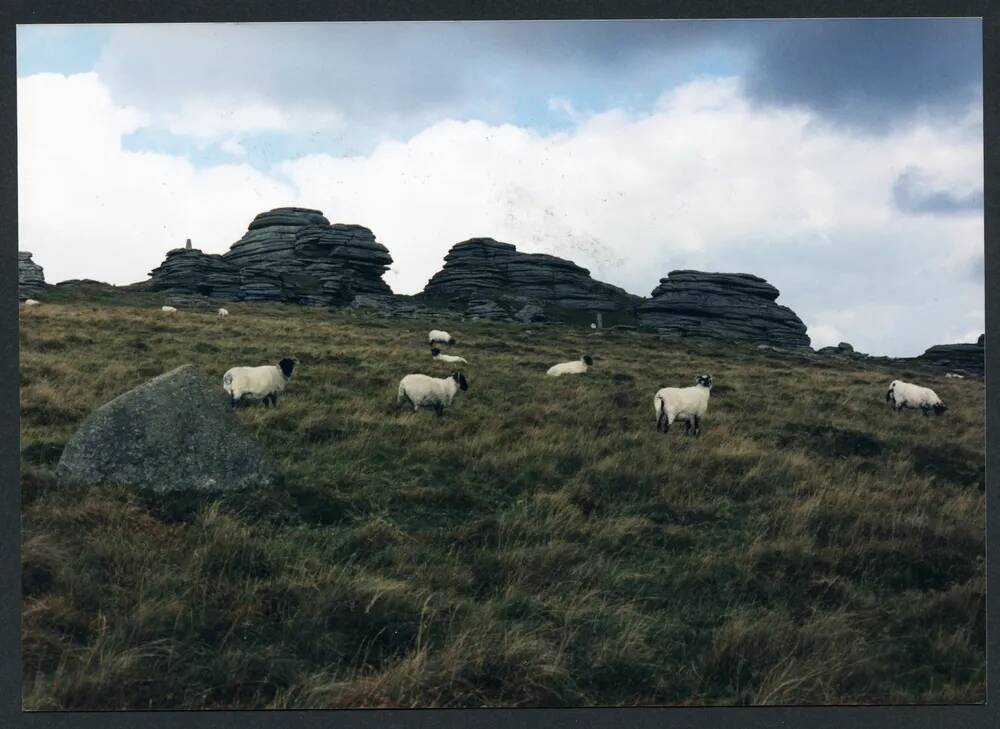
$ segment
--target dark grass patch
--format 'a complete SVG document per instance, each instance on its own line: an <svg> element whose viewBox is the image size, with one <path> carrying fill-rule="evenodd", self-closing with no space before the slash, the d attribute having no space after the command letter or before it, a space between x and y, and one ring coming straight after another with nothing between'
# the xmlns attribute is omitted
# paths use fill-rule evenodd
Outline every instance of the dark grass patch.
<svg viewBox="0 0 1000 729"><path fill-rule="evenodd" d="M60 441L39 441L25 446L21 451L21 456L30 463L48 465L56 464L60 458L65 444Z"/></svg>
<svg viewBox="0 0 1000 729"><path fill-rule="evenodd" d="M945 446L919 445L910 449L914 472L931 477L938 481L966 486L978 485L981 491L985 489L985 460L981 455L961 447Z"/></svg>
<svg viewBox="0 0 1000 729"><path fill-rule="evenodd" d="M776 442L779 447L798 447L813 451L826 457L838 458L843 457L856 457L869 458L879 456L886 447L885 442L870 433L840 428L826 424L788 423L777 435Z"/></svg>

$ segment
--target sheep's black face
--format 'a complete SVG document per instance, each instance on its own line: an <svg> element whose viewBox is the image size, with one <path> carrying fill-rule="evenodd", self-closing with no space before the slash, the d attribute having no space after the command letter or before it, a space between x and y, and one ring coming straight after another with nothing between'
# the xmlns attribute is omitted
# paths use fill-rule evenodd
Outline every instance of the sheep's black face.
<svg viewBox="0 0 1000 729"><path fill-rule="evenodd" d="M583 360L586 365L591 366L593 365L593 358L589 355L583 355Z"/></svg>
<svg viewBox="0 0 1000 729"><path fill-rule="evenodd" d="M291 377L294 369L298 361L293 358L284 358L279 362L279 366L285 378L287 379Z"/></svg>
<svg viewBox="0 0 1000 729"><path fill-rule="evenodd" d="M432 347L431 352L431 353L433 357L437 357L441 352L440 348Z"/></svg>
<svg viewBox="0 0 1000 729"><path fill-rule="evenodd" d="M713 381L711 375L699 375L697 378L697 384L701 385L707 388L711 388Z"/></svg>
<svg viewBox="0 0 1000 729"><path fill-rule="evenodd" d="M942 403L938 403L933 406L933 408L935 415L942 415L948 408Z"/></svg>
<svg viewBox="0 0 1000 729"><path fill-rule="evenodd" d="M464 391L468 389L468 383L467 379L463 373L459 372L455 372L451 375L456 381L459 385L460 389Z"/></svg>

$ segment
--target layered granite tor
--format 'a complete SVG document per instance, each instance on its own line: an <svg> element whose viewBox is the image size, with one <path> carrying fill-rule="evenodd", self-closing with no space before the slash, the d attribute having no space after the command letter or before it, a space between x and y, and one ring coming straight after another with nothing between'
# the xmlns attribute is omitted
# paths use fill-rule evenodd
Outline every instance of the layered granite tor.
<svg viewBox="0 0 1000 729"><path fill-rule="evenodd" d="M46 286L43 268L32 260L32 253L28 251L18 251L18 289L19 299L24 300L39 295Z"/></svg>
<svg viewBox="0 0 1000 729"><path fill-rule="evenodd" d="M430 279L423 292L426 296L467 301L483 299L520 298L566 309L594 311L611 311L633 308L641 299L620 288L592 279L588 270L568 260L545 254L519 252L514 245L485 237L477 237L455 244L445 257L444 267Z"/></svg>
<svg viewBox="0 0 1000 729"><path fill-rule="evenodd" d="M784 346L808 346L810 342L805 325L791 309L776 303L779 290L760 277L741 273L712 273L689 270L677 270L669 273L652 292L651 298L638 307L639 325L652 328L663 334L731 339L744 339Z"/></svg>
<svg viewBox="0 0 1000 729"><path fill-rule="evenodd" d="M176 294L198 294L225 300L276 301L320 305L346 305L358 294L390 294L391 290L381 277L393 261L385 246L377 242L371 230L359 225L331 224L320 211L288 206L261 213L250 223L247 233L223 255L206 254L198 249L179 248L169 251L163 264L151 272L153 290Z"/></svg>

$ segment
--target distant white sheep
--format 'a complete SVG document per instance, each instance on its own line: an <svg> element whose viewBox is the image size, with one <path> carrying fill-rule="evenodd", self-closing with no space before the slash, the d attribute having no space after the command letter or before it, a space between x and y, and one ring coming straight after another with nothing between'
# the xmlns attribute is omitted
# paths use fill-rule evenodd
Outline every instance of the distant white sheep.
<svg viewBox="0 0 1000 729"><path fill-rule="evenodd" d="M230 314L229 313L228 309L224 308L219 308L217 314L217 315L221 317L227 316Z"/></svg>
<svg viewBox="0 0 1000 729"><path fill-rule="evenodd" d="M468 381L463 373L457 371L445 378L435 378L421 374L410 374L403 377L399 383L397 399L397 408L408 400L415 412L421 407L433 408L438 416L442 416L444 408L450 406L459 389L463 391L468 390Z"/></svg>
<svg viewBox="0 0 1000 729"><path fill-rule="evenodd" d="M29 298L23 302L25 306L35 306L40 305L41 302L37 300Z"/></svg>
<svg viewBox="0 0 1000 729"><path fill-rule="evenodd" d="M560 376L566 374L576 374L588 372L589 367L593 365L593 358L589 355L584 355L581 359L576 361L557 364L547 370L547 376Z"/></svg>
<svg viewBox="0 0 1000 729"><path fill-rule="evenodd" d="M455 344L458 342L447 332L442 330L431 330L428 335L429 343L434 344L438 343Z"/></svg>
<svg viewBox="0 0 1000 729"><path fill-rule="evenodd" d="M252 367L233 367L224 374L222 382L223 389L231 396L231 403L234 407L241 399L262 401L266 408L269 402L276 406L278 398L291 378L298 360L293 358L284 358L278 364Z"/></svg>
<svg viewBox="0 0 1000 729"><path fill-rule="evenodd" d="M161 311L163 312L170 313L176 313L177 309L176 308L172 306L165 305L161 307Z"/></svg>
<svg viewBox="0 0 1000 729"><path fill-rule="evenodd" d="M712 376L705 374L697 377L695 386L682 388L664 387L657 391L654 397L654 410L657 420L657 430L667 433L671 424L677 419L685 422L685 435L689 434L693 428L694 436L700 436L700 423L707 410L712 382Z"/></svg>
<svg viewBox="0 0 1000 729"><path fill-rule="evenodd" d="M964 379L964 376L960 374L949 372L944 375L945 378L956 379Z"/></svg>
<svg viewBox="0 0 1000 729"><path fill-rule="evenodd" d="M442 354L440 349L433 347L431 350L432 357L436 360L451 363L459 363L468 364L466 359L460 356Z"/></svg>
<svg viewBox="0 0 1000 729"><path fill-rule="evenodd" d="M905 408L920 409L926 417L933 411L936 416L942 414L948 409L935 392L929 388L898 380L894 380L890 385L886 394L886 401L892 405L895 413Z"/></svg>

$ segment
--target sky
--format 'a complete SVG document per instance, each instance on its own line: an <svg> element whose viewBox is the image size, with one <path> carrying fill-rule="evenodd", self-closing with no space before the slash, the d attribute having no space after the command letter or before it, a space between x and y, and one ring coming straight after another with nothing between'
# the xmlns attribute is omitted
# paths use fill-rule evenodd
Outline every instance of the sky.
<svg viewBox="0 0 1000 729"><path fill-rule="evenodd" d="M645 297L671 269L753 273L770 281L806 325L814 348L845 341L870 354L914 356L935 343L973 341L984 330L982 57L979 19L864 20L576 21L222 24L22 25L17 30L19 249L32 251L48 282L85 277L121 284L139 281L187 238L207 253L225 253L258 212L287 205L321 209L331 221L370 227L395 259L384 280L398 293L417 293L440 267L452 244L483 235L516 244L519 250L560 255L590 269L593 276Z"/></svg>

